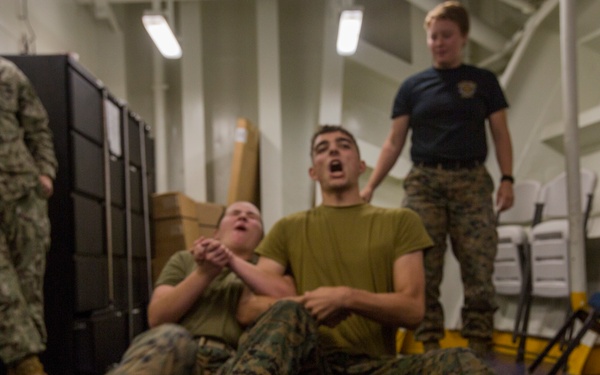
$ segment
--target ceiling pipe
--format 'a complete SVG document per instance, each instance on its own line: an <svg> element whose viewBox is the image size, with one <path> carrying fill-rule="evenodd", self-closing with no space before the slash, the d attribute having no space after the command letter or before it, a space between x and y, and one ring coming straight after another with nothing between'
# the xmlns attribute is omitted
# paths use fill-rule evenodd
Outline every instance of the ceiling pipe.
<svg viewBox="0 0 600 375"><path fill-rule="evenodd" d="M501 51L497 52L482 60L477 63L477 66L484 68L488 68L494 70L490 67L499 62L503 58L511 53L522 39L524 34L522 30L520 30L515 33L511 39L504 47Z"/></svg>
<svg viewBox="0 0 600 375"><path fill-rule="evenodd" d="M533 6L529 3L523 0L499 0L506 4L518 9L519 10L524 14L529 15L535 12L535 7Z"/></svg>
<svg viewBox="0 0 600 375"><path fill-rule="evenodd" d="M528 19L523 30L523 36L520 41L511 57L511 58L500 78L501 85L506 88L509 84L524 55L535 32L544 19L555 9L558 4L558 0L546 0L534 15Z"/></svg>
<svg viewBox="0 0 600 375"><path fill-rule="evenodd" d="M102 19L107 20L113 31L117 33L121 33L120 27L116 19L116 17L110 4L109 5L109 0L94 0L94 14L97 19Z"/></svg>

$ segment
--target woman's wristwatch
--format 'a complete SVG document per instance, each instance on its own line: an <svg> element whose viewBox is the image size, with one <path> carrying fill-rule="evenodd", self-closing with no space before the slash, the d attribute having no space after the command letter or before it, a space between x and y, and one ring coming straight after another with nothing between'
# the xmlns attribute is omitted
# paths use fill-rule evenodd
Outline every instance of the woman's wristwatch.
<svg viewBox="0 0 600 375"><path fill-rule="evenodd" d="M506 181L508 181L514 184L514 177L511 175L502 175L501 179L500 180L501 182Z"/></svg>

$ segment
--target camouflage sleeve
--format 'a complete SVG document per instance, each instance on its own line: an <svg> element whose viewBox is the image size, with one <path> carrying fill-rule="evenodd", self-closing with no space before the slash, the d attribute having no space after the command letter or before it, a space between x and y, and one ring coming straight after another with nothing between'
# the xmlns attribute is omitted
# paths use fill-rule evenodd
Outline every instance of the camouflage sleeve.
<svg viewBox="0 0 600 375"><path fill-rule="evenodd" d="M48 125L48 118L47 113L36 93L33 87L23 73L19 85L19 120L24 132L24 136L25 142L35 161L38 169L41 173L55 179L58 165L55 154L53 142L53 136L51 130Z"/></svg>

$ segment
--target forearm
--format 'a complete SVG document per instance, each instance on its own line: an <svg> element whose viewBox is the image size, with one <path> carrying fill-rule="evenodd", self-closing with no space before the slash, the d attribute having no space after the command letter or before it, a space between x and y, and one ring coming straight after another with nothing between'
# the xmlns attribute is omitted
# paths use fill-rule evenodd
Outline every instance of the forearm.
<svg viewBox="0 0 600 375"><path fill-rule="evenodd" d="M236 313L236 318L239 324L245 327L251 324L264 312L271 307L276 300L275 298L266 296L258 296L254 294L249 290L247 288L240 299Z"/></svg>
<svg viewBox="0 0 600 375"><path fill-rule="evenodd" d="M404 146L408 132L409 122L409 117L406 115L395 118L393 121L391 129L383 145L377 162L375 168L368 181L367 188L373 190L378 186L389 172L396 162Z"/></svg>
<svg viewBox="0 0 600 375"><path fill-rule="evenodd" d="M512 175L513 171L513 166L512 149L510 139L508 141L496 142L495 146L496 152L496 156L499 168L502 175Z"/></svg>
<svg viewBox="0 0 600 375"><path fill-rule="evenodd" d="M377 188L382 181L387 175L396 162L401 150L395 147L388 141L386 141L383 146L379 157L375 167L368 181L367 186L373 190Z"/></svg>
<svg viewBox="0 0 600 375"><path fill-rule="evenodd" d="M412 329L416 328L423 319L425 311L425 307L424 298L416 295L414 296L397 293L374 293L356 289L350 289L345 300L345 308L353 313L372 319L384 325Z"/></svg>
<svg viewBox="0 0 600 375"><path fill-rule="evenodd" d="M160 286L156 289L148 308L148 320L150 327L154 327L164 323L176 323L182 318L202 295L215 277L202 273L198 270L188 275L184 280L174 287L160 288L165 286Z"/></svg>
<svg viewBox="0 0 600 375"><path fill-rule="evenodd" d="M296 295L295 285L289 279L282 275L260 269L257 265L245 261L237 256L233 256L229 264L230 269L239 276L252 291L255 295L261 295L279 298Z"/></svg>
<svg viewBox="0 0 600 375"><path fill-rule="evenodd" d="M513 171L513 158L512 143L506 119L506 114L504 110L496 112L490 116L490 126L495 149L496 157L501 174L506 175L512 175Z"/></svg>

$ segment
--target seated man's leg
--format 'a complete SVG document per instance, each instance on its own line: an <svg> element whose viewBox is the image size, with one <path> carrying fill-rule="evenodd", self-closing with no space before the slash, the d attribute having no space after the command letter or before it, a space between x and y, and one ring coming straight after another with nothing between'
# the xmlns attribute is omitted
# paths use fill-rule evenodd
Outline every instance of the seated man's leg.
<svg viewBox="0 0 600 375"><path fill-rule="evenodd" d="M109 372L110 375L133 375L137 374L144 375L162 374L185 375L191 374L196 362L197 343L186 329L176 324L163 324L137 336L127 350L118 366Z"/></svg>
<svg viewBox="0 0 600 375"><path fill-rule="evenodd" d="M320 373L321 357L317 351L317 329L314 320L303 306L291 301L279 301L260 317L240 342L236 356L227 362L221 369L220 374L275 374ZM310 363L310 368L306 366Z"/></svg>
<svg viewBox="0 0 600 375"><path fill-rule="evenodd" d="M470 348L452 348L440 349L428 352L424 354L403 356L395 360L390 371L379 373L402 374L428 374L435 375L439 374L450 375L458 374L473 375L492 375L496 373L491 369L480 359L475 354Z"/></svg>
<svg viewBox="0 0 600 375"><path fill-rule="evenodd" d="M495 374L468 348L450 348L431 351L424 354L401 356L393 356L373 357L357 355L342 352L330 353L327 357L328 364L334 374L349 374L360 375L364 374L375 375L393 374L412 375L420 375L424 374L431 375L490 375Z"/></svg>

